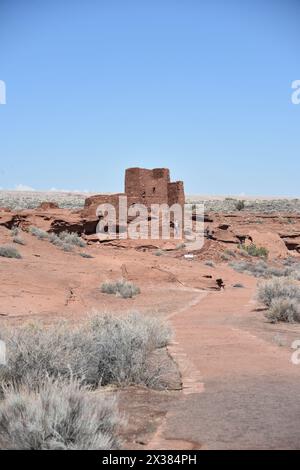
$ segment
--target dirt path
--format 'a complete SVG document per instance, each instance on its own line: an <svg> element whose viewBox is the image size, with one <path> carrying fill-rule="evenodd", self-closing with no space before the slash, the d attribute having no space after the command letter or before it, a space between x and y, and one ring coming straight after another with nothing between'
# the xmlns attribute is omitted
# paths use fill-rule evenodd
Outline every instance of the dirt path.
<svg viewBox="0 0 300 470"><path fill-rule="evenodd" d="M229 288L222 292L210 293L183 311L178 312L169 317L176 334L176 342L170 347L170 352L178 363L182 374L184 387L180 399L170 410L148 446L152 449L170 449L174 448L193 449L276 449L300 449L300 404L299 400L300 388L300 368L291 363L291 348L281 347L274 341L270 340L281 327L265 324L262 313L254 312L254 303L253 298L255 281L250 281L245 289Z"/></svg>

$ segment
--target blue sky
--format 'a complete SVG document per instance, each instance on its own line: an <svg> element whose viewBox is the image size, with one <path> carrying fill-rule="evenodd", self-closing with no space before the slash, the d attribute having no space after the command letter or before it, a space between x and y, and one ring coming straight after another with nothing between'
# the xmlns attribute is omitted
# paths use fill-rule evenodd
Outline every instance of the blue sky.
<svg viewBox="0 0 300 470"><path fill-rule="evenodd" d="M300 2L296 0L180 0L131 0L42 1L0 0L0 79L5 81L7 89L7 105L0 105L0 188L12 188L20 184L39 189L60 188L99 191L122 191L125 167L170 167L173 179L184 179L187 193L200 194L299 195L300 153L300 107L291 103L291 82L299 78Z"/></svg>

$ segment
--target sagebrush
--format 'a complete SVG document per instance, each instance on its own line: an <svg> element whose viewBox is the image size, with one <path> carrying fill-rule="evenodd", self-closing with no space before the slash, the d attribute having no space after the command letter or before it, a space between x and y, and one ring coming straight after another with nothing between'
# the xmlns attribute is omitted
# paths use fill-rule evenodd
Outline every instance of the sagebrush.
<svg viewBox="0 0 300 470"><path fill-rule="evenodd" d="M47 379L35 390L31 389L24 385L17 389L12 386L4 388L4 398L0 403L0 450L107 450L119 448L116 429L120 422L115 400L102 394L93 394L79 382L75 380L68 381Z"/></svg>
<svg viewBox="0 0 300 470"><path fill-rule="evenodd" d="M0 338L6 342L7 348L7 366L0 368L0 378L2 382L25 383L33 389L39 385L45 376L70 378L74 377L94 387L111 384L118 385L143 384L155 388L165 388L169 379L165 355L160 354L160 349L168 344L171 334L169 326L157 319L137 314L130 314L125 316L103 315L94 315L87 321L76 327L71 327L68 322L59 323L49 327L37 324L31 324L12 329L2 329Z"/></svg>
<svg viewBox="0 0 300 470"><path fill-rule="evenodd" d="M300 286L293 281L290 281L284 278L273 278L258 285L257 299L266 306L269 307L265 315L268 320L274 323L278 321L289 322L300 322Z"/></svg>
<svg viewBox="0 0 300 470"><path fill-rule="evenodd" d="M140 289L134 283L124 280L118 280L120 281L112 282L104 282L101 287L101 292L103 293L110 294L114 294L123 298L131 298L139 294L140 294Z"/></svg>
<svg viewBox="0 0 300 470"><path fill-rule="evenodd" d="M18 259L21 259L21 255L16 248L15 248L11 246L1 246L0 249L0 256L2 257Z"/></svg>

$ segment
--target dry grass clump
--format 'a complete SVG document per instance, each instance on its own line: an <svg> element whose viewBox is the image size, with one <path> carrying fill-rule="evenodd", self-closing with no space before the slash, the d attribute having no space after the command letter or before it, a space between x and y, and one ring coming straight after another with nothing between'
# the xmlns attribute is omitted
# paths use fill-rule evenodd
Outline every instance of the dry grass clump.
<svg viewBox="0 0 300 470"><path fill-rule="evenodd" d="M211 260L208 260L204 262L204 265L214 268L216 267L215 263Z"/></svg>
<svg viewBox="0 0 300 470"><path fill-rule="evenodd" d="M117 426L120 421L117 411L115 401L104 395L95 395L75 380L67 382L60 380L52 380L48 379L40 385L38 390L33 390L24 385L17 389L13 387L5 387L4 398L0 403L0 450L108 450L118 448L119 444L115 436Z"/></svg>
<svg viewBox="0 0 300 470"><path fill-rule="evenodd" d="M265 314L266 318L272 323L276 323L280 321L283 322L287 322L291 323L300 322L300 301L296 299L291 298L274 298L271 303L269 310Z"/></svg>
<svg viewBox="0 0 300 470"><path fill-rule="evenodd" d="M162 359L162 355L157 354L158 350L168 344L171 335L169 327L157 319L143 316L137 314L131 314L126 316L100 315L93 316L85 323L75 328L71 328L67 322L57 324L47 328L42 325L27 325L23 327L1 331L1 339L6 342L7 356L7 366L2 366L0 370L0 381L27 384L31 389L36 389L46 376L67 378L74 377L94 387L101 385L119 385L142 384L155 388L163 388L167 386L165 363Z"/></svg>
<svg viewBox="0 0 300 470"><path fill-rule="evenodd" d="M49 234L45 231L34 226L30 226L32 227L29 227L29 232L34 236L41 240L44 240L49 238Z"/></svg>
<svg viewBox="0 0 300 470"><path fill-rule="evenodd" d="M277 277L289 277L293 279L300 280L300 263L293 263L290 265L286 265L277 267L268 265L265 261L261 260L256 263L243 261L239 261L231 262L229 265L238 272L247 274L252 275L256 277L266 278Z"/></svg>
<svg viewBox="0 0 300 470"><path fill-rule="evenodd" d="M50 233L49 236L49 242L55 246L63 250L64 251L69 252L73 251L74 246L64 241L55 234L54 233Z"/></svg>
<svg viewBox="0 0 300 470"><path fill-rule="evenodd" d="M26 245L26 242L19 236L14 236L13 239L13 243L14 243L24 246Z"/></svg>
<svg viewBox="0 0 300 470"><path fill-rule="evenodd" d="M85 247L86 244L77 233L71 233L66 231L62 232L58 235L54 233L48 233L45 231L33 226L29 227L29 232L34 236L41 240L47 240L51 243L64 251L69 252L73 251L74 247Z"/></svg>
<svg viewBox="0 0 300 470"><path fill-rule="evenodd" d="M77 233L72 233L65 231L63 233L62 231L59 235L60 240L61 240L66 243L73 246L84 247L86 246L86 244Z"/></svg>
<svg viewBox="0 0 300 470"><path fill-rule="evenodd" d="M17 250L17 249L11 246L1 246L0 249L0 256L3 257L9 258L20 259L22 258L20 254Z"/></svg>
<svg viewBox="0 0 300 470"><path fill-rule="evenodd" d="M79 253L79 254L81 257L89 259L94 258L93 256L87 253Z"/></svg>
<svg viewBox="0 0 300 470"><path fill-rule="evenodd" d="M111 294L122 297L123 298L131 298L139 294L140 294L140 289L134 283L126 281L127 280L118 280L120 281L112 282L107 282L103 283L101 287L101 291L102 293Z"/></svg>
<svg viewBox="0 0 300 470"><path fill-rule="evenodd" d="M276 279L271 279L262 283L258 285L257 299L262 303L269 307L274 299L283 298L290 299L294 299L300 302L300 287L292 282L286 279L282 278Z"/></svg>
<svg viewBox="0 0 300 470"><path fill-rule="evenodd" d="M278 321L291 322L300 322L300 287L291 281L284 278L280 278L276 279L271 279L258 285L257 299L262 303L268 307L268 311L265 314L268 320L274 323Z"/></svg>
<svg viewBox="0 0 300 470"><path fill-rule="evenodd" d="M19 235L20 231L18 227L17 226L13 226L15 227L12 227L11 232L11 236L13 237L17 237Z"/></svg>

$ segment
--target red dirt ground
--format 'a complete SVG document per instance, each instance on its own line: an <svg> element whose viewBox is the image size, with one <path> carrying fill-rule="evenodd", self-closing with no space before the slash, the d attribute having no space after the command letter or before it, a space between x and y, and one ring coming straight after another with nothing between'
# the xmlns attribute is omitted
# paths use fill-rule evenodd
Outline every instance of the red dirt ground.
<svg viewBox="0 0 300 470"><path fill-rule="evenodd" d="M128 416L129 422L124 437L127 448L170 449L225 449L272 448L295 449L300 447L300 405L298 399L300 391L299 368L291 363L291 344L294 339L300 339L300 325L268 324L255 301L256 279L233 271L222 259L222 253L229 248L238 252L236 242L221 241L223 234L217 233L217 240L207 240L204 247L193 260L185 260L183 248L164 252L163 256L155 256L155 249L141 248L129 243L113 246L93 244L70 253L63 252L46 241L42 241L23 231L21 236L27 245L14 245L22 255L21 260L0 258L0 322L16 324L37 319L50 322L58 318L67 318L74 322L80 321L92 310L121 313L135 311L168 319L174 330L175 336L169 352L178 365L183 381L183 390L160 392L138 389L120 391L121 406ZM265 218L262 223L255 223L257 215L238 216L217 215L209 228L216 231L225 220L230 226L225 236L234 239L238 233L246 233L269 249L271 259L281 259L291 255L299 258L299 254L286 248L283 238L300 233L300 219L296 216L293 224L288 225L285 218ZM116 280L125 277L141 287L141 294L133 299L124 299L101 293L100 285L107 280ZM0 245L12 243L11 232L4 226L0 226ZM222 278L226 286L224 290L216 290L216 278ZM215 260L216 267L205 266L206 260ZM88 252L93 258L82 258L78 252ZM244 288L233 288L234 283L242 283Z"/></svg>

